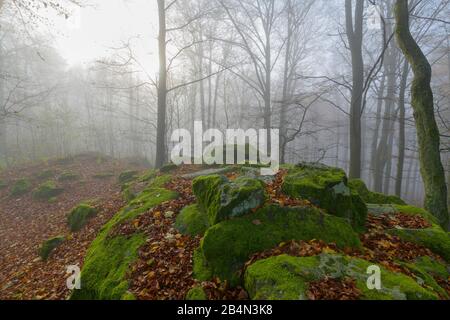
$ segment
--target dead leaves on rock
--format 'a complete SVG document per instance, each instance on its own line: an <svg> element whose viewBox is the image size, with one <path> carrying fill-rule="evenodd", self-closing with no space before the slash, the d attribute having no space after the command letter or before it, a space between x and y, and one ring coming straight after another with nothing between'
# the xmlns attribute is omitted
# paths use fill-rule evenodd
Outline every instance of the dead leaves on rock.
<svg viewBox="0 0 450 320"><path fill-rule="evenodd" d="M318 281L310 282L308 287L307 296L309 300L358 300L362 293L356 286L356 281L350 278L340 279L325 278Z"/></svg>

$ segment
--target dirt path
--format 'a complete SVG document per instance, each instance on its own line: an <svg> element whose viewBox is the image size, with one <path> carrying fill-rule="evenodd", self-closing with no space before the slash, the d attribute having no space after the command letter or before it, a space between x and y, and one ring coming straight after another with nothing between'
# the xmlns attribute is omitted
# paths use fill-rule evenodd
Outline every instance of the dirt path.
<svg viewBox="0 0 450 320"><path fill-rule="evenodd" d="M117 182L117 175L125 169L130 169L128 164L109 159L100 159L91 155L87 155L76 158L68 163L53 163L21 168L16 168L2 173L1 179L9 182L22 178L29 178L35 187L41 182L35 176L48 168L59 173L69 171L79 175L80 179L70 182L63 182L59 183L64 190L55 203L33 200L31 192L19 197L11 198L9 187L0 191L0 299L65 299L69 292L66 288L66 270L68 265L77 265L81 267L87 248L105 222L109 220L123 205L120 188ZM67 215L73 207L83 201L94 199L99 212L81 231L71 234L67 225ZM58 235L68 235L67 240L55 250L47 261L42 261L38 255L38 248L43 241ZM99 178L95 178L94 174L114 172L114 176ZM135 166L131 169L140 169Z"/></svg>

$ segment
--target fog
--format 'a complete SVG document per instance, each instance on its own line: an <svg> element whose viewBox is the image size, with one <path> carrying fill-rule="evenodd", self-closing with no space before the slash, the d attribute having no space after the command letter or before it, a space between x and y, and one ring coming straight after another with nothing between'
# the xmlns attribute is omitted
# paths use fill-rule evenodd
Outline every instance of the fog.
<svg viewBox="0 0 450 320"><path fill-rule="evenodd" d="M285 163L320 162L350 170L350 122L354 74L346 24L345 0L221 1L179 0L166 3L167 87L166 115L163 138L166 163L172 146L170 135L177 128L192 129L194 121L203 121L205 127L223 130L230 128L279 128L282 136L281 142ZM0 165L4 167L92 151L118 158L143 158L154 166L157 155L158 86L161 79L158 41L159 25L157 1L141 0L53 1L45 7L44 1L34 1L32 6L21 0L5 0L0 14ZM361 112L361 176L372 189L389 194L396 193L396 181L401 180L400 196L411 203L421 205L425 196L418 157L418 144L410 96L412 74L393 37L392 1L378 1L376 6L366 0L362 20L362 74L364 101ZM450 166L449 146L450 100L449 1L439 0L415 1L411 17L411 30L433 68L432 87L434 95L435 115L441 134L441 159L448 173ZM405 135L404 145L399 143L402 124ZM404 99L404 116L401 115L402 90Z"/></svg>

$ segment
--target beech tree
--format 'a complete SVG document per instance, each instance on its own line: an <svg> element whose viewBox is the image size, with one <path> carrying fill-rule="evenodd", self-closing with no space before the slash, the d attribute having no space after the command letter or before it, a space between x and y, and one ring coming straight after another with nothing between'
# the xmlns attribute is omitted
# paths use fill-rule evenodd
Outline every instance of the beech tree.
<svg viewBox="0 0 450 320"><path fill-rule="evenodd" d="M440 225L448 230L449 226L449 214L447 204L447 189L444 170L441 159L440 148L440 136L435 117L433 94L431 87L431 80L432 72L431 65L416 41L411 34L409 24L410 15L408 3L408 0L396 0L395 8L396 34L397 41L402 51L409 62L414 74L414 78L411 89L412 99L411 103L414 110L414 116L418 142L418 151L420 163L420 170L424 182L425 192L425 208L438 218Z"/></svg>

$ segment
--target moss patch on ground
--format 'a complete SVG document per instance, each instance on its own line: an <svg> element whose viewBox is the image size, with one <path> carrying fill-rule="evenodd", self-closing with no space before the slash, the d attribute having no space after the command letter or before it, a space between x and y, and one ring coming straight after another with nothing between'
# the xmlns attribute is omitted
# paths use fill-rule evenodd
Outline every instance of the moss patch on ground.
<svg viewBox="0 0 450 320"><path fill-rule="evenodd" d="M78 180L80 178L77 174L70 171L65 171L59 175L57 179L61 182L72 181Z"/></svg>
<svg viewBox="0 0 450 320"><path fill-rule="evenodd" d="M348 181L348 185L352 190L356 191L365 203L372 204L390 204L407 205L401 198L394 195L386 195L381 193L373 192L369 190L364 182L360 179L353 179Z"/></svg>
<svg viewBox="0 0 450 320"><path fill-rule="evenodd" d="M302 163L289 169L282 186L282 191L290 197L307 199L316 205L328 211L330 214L347 219L353 225L356 230L360 231L364 229L367 215L367 208L365 204L358 194L350 189L347 184L347 178L345 173L342 169L329 167L324 165L316 164Z"/></svg>
<svg viewBox="0 0 450 320"><path fill-rule="evenodd" d="M81 203L81 204L74 208L73 208L68 217L68 224L71 231L74 232L81 230L86 223L93 217L97 214L97 210L93 207L87 204L83 203Z"/></svg>
<svg viewBox="0 0 450 320"><path fill-rule="evenodd" d="M65 189L60 188L52 181L48 181L38 186L33 192L33 197L34 199L43 200L48 200L57 196L62 193Z"/></svg>
<svg viewBox="0 0 450 320"><path fill-rule="evenodd" d="M334 243L341 248L349 247L360 248L361 244L359 238L350 225L345 219L323 213L316 209L309 207L283 208L276 206L269 206L259 210L255 213L247 216L222 222L209 228L201 242L200 248L194 257L194 276L200 280L209 280L208 277L216 276L223 280L229 280L233 286L239 283L239 271L252 254L272 248L285 241L294 240L305 240L320 239L329 243Z"/></svg>
<svg viewBox="0 0 450 320"><path fill-rule="evenodd" d="M13 185L11 191L11 195L14 196L19 196L24 194L30 191L32 187L32 186L31 182L27 179L19 179L21 180L17 180Z"/></svg>
<svg viewBox="0 0 450 320"><path fill-rule="evenodd" d="M245 287L252 299L263 300L307 300L307 291L309 282L323 279L327 277L335 279L351 278L355 280L357 288L361 291L361 300L434 300L438 298L437 294L431 290L425 289L408 276L381 268L381 280L382 286L381 290L368 290L366 281L368 277L367 268L372 264L364 260L331 254L322 254L317 256L300 258L286 255L281 255L258 261L247 268L244 281Z"/></svg>
<svg viewBox="0 0 450 320"><path fill-rule="evenodd" d="M194 204L183 209L176 218L175 227L182 234L194 236L199 235L203 235L209 227L208 217L206 215L203 211L199 210L198 205Z"/></svg>
<svg viewBox="0 0 450 320"><path fill-rule="evenodd" d="M59 236L47 240L42 244L39 250L39 255L43 260L47 260L53 250L65 241L65 237L63 236Z"/></svg>
<svg viewBox="0 0 450 320"><path fill-rule="evenodd" d="M145 242L145 238L143 234L134 234L130 236L110 236L111 231L120 224L134 218L147 211L153 207L171 199L175 199L178 194L160 187L167 181L170 180L170 176L160 176L152 181L146 189L142 192L124 208L115 215L101 230L98 236L93 242L88 250L81 275L82 288L73 292L71 298L76 300L103 299L111 299L113 300L124 299L128 297L127 292L129 284L126 275L128 268L137 257L139 247Z"/></svg>

